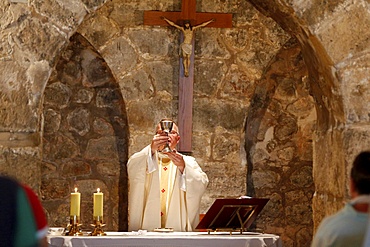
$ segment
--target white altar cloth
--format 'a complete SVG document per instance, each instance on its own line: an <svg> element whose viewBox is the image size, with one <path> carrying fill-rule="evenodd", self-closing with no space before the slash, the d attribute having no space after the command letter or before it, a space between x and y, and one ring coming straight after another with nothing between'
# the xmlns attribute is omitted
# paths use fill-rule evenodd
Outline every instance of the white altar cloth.
<svg viewBox="0 0 370 247"><path fill-rule="evenodd" d="M229 234L231 233L212 232L209 234L206 232L171 232L167 233L149 232L141 234L134 232L106 232L108 236L57 236L49 235L48 238L49 247L226 247L282 247L281 239L277 235L248 232L244 232L243 234L237 233Z"/></svg>

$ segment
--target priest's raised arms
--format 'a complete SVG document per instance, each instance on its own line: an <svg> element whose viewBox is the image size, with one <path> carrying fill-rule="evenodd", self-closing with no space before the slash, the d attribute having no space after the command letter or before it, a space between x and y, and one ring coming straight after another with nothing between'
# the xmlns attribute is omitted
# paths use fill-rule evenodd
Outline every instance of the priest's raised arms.
<svg viewBox="0 0 370 247"><path fill-rule="evenodd" d="M176 147L180 139L179 130L177 124L171 119L162 119L155 127L155 133L150 144L131 156L128 162L127 167L129 183L129 200L128 204L129 212L129 231L145 230L152 231L159 229L170 229L174 231L194 231L199 221L199 211L201 199L205 191L208 184L208 178L206 174L201 168L194 157L182 154L176 151ZM167 145L169 149L164 151Z"/></svg>

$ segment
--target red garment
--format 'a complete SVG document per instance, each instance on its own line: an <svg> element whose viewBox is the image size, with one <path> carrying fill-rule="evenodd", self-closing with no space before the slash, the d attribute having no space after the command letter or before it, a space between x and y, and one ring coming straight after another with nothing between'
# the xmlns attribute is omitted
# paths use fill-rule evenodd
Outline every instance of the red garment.
<svg viewBox="0 0 370 247"><path fill-rule="evenodd" d="M42 238L42 237L46 236L48 228L47 221L43 207L38 197L32 189L26 185L22 184L22 187L26 193L30 204L32 208L35 217L35 221L37 226L37 234L38 238Z"/></svg>

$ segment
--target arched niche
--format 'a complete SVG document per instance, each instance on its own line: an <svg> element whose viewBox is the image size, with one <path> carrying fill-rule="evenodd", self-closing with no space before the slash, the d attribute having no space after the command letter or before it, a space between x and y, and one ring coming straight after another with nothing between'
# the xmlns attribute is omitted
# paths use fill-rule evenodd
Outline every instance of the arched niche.
<svg viewBox="0 0 370 247"><path fill-rule="evenodd" d="M50 225L64 226L68 223L70 194L76 186L81 193L81 220L83 229L88 229L93 219L93 193L99 188L104 194L104 217L107 230L127 229L127 184L126 165L128 157L128 134L127 115L124 101L117 83L105 61L88 41L80 33L75 33L70 39L69 43L60 55L55 68L51 75L45 90L43 108L44 124L41 192L43 196L43 204L47 212Z"/></svg>

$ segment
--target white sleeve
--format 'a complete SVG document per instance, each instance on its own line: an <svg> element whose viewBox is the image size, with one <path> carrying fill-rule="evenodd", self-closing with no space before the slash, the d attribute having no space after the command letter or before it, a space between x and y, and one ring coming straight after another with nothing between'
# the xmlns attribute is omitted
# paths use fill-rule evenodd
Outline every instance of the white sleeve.
<svg viewBox="0 0 370 247"><path fill-rule="evenodd" d="M154 155L152 155L151 150L151 149L149 146L147 153L148 151L147 156L147 162L148 166L147 173L151 173L157 170L158 165L157 162L157 155L156 151Z"/></svg>
<svg viewBox="0 0 370 247"><path fill-rule="evenodd" d="M180 189L185 192L186 192L186 179L185 168L182 174L180 172Z"/></svg>

